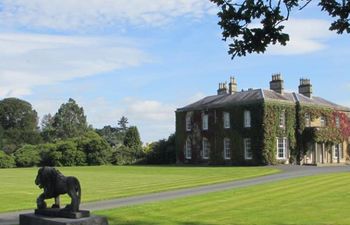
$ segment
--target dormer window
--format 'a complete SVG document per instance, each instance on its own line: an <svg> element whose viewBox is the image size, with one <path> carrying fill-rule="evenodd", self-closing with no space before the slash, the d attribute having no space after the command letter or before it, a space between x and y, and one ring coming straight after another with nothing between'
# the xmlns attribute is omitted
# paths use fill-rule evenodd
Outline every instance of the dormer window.
<svg viewBox="0 0 350 225"><path fill-rule="evenodd" d="M226 112L224 112L223 115L223 125L225 129L229 129L230 127L230 113Z"/></svg>
<svg viewBox="0 0 350 225"><path fill-rule="evenodd" d="M246 128L250 128L251 126L251 112L247 110L245 110L244 113L244 127Z"/></svg>

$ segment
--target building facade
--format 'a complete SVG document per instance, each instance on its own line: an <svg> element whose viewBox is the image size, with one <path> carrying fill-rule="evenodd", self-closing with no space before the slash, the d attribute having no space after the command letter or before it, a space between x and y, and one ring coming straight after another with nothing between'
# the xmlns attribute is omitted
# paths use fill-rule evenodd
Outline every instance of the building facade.
<svg viewBox="0 0 350 225"><path fill-rule="evenodd" d="M201 164L259 165L276 164L313 164L344 163L349 159L348 146L350 134L350 109L312 95L312 85L309 79L301 79L298 93L290 93L285 91L282 76L278 74L272 76L270 83L270 90L256 89L238 91L236 80L231 76L229 84L220 83L217 95L206 97L190 105L177 109L176 114L176 137L177 159L178 163Z"/></svg>

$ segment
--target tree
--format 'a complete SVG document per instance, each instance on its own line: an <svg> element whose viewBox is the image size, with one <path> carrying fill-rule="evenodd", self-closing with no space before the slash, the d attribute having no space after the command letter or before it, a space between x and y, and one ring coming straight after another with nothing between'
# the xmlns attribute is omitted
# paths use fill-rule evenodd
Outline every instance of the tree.
<svg viewBox="0 0 350 225"><path fill-rule="evenodd" d="M53 123L54 125L54 118L50 113L45 115L44 115L41 121L41 135L44 141L49 142L51 142L54 138L55 133L55 129Z"/></svg>
<svg viewBox="0 0 350 225"><path fill-rule="evenodd" d="M96 132L102 137L109 143L111 147L118 147L122 145L124 141L124 139L125 133L120 131L118 128L115 128L109 125L107 126L105 126L101 129L96 129Z"/></svg>
<svg viewBox="0 0 350 225"><path fill-rule="evenodd" d="M283 22L288 20L290 13L294 10L302 10L313 0L285 0L281 1L269 0L209 0L215 3L221 8L218 14L220 20L219 24L222 29L223 40L228 41L232 41L229 45L229 53L233 58L236 56L244 56L248 53L256 52L257 53L264 53L269 45L278 43L285 46L289 40L289 35L283 32L284 29ZM318 4L322 10L329 14L334 20L329 29L335 31L339 34L345 33L350 33L350 0L321 0ZM258 20L261 23L259 27L254 26Z"/></svg>
<svg viewBox="0 0 350 225"><path fill-rule="evenodd" d="M124 132L126 131L128 127L127 128L128 120L125 116L122 116L120 120L118 122L118 127L120 131Z"/></svg>
<svg viewBox="0 0 350 225"><path fill-rule="evenodd" d="M2 139L3 149L7 152L13 152L25 143L36 144L40 142L40 137L38 129L38 122L37 111L33 110L31 104L25 101L15 98L7 98L0 101L0 121L1 127Z"/></svg>
<svg viewBox="0 0 350 225"><path fill-rule="evenodd" d="M136 159L141 157L142 155L142 144L138 130L136 126L132 126L128 128L125 134L124 143L124 145L132 150Z"/></svg>
<svg viewBox="0 0 350 225"><path fill-rule="evenodd" d="M61 105L58 111L54 117L53 127L55 135L55 138L60 139L65 139L73 137L77 137L83 135L88 130L88 126L84 112L83 108L78 106L74 99L70 98L67 103Z"/></svg>
<svg viewBox="0 0 350 225"><path fill-rule="evenodd" d="M175 134L171 134L167 140L166 139L160 140L149 145L149 149L146 153L145 163L149 164L172 164L176 163L176 159L175 138Z"/></svg>

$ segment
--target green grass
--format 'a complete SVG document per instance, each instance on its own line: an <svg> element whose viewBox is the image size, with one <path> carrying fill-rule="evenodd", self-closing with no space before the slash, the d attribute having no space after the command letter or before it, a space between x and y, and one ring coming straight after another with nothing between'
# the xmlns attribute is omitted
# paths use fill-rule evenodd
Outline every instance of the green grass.
<svg viewBox="0 0 350 225"><path fill-rule="evenodd" d="M243 179L275 173L280 171L266 167L187 167L165 166L104 166L100 167L86 167L60 168L61 172L66 175L78 177L81 183L82 189L82 198L83 202L93 201L131 196L197 186L236 180ZM38 168L30 168L26 169L0 169L0 212L34 208L37 196L42 192L34 183Z"/></svg>
<svg viewBox="0 0 350 225"><path fill-rule="evenodd" d="M300 178L246 188L208 194L197 196L162 202L98 212L97 213L103 215L108 216L110 225L120 225L124 224L143 225L158 225L162 224L171 225L231 225L293 225L297 224L310 225L331 225L350 224L350 173L340 173Z"/></svg>

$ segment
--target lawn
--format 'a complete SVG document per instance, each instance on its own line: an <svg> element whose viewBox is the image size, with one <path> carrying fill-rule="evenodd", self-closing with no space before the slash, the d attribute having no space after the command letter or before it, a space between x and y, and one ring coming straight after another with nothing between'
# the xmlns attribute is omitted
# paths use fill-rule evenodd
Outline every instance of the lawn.
<svg viewBox="0 0 350 225"><path fill-rule="evenodd" d="M59 168L64 175L74 176L78 177L81 182L82 190L82 201L84 202L131 196L197 186L250 178L280 172L276 169L265 167L187 167L165 166L104 166L100 167L87 167ZM0 212L34 208L36 199L41 191L34 183L38 168L27 168L23 169L0 169Z"/></svg>
<svg viewBox="0 0 350 225"><path fill-rule="evenodd" d="M349 215L350 207L350 173L321 175L294 179L251 187L190 197L174 200L104 211L97 212L98 214L108 216L110 225L120 225L124 224L143 225L159 225L163 224L170 225L223 225L293 225L299 224L306 225L331 225L350 224L350 219Z"/></svg>

